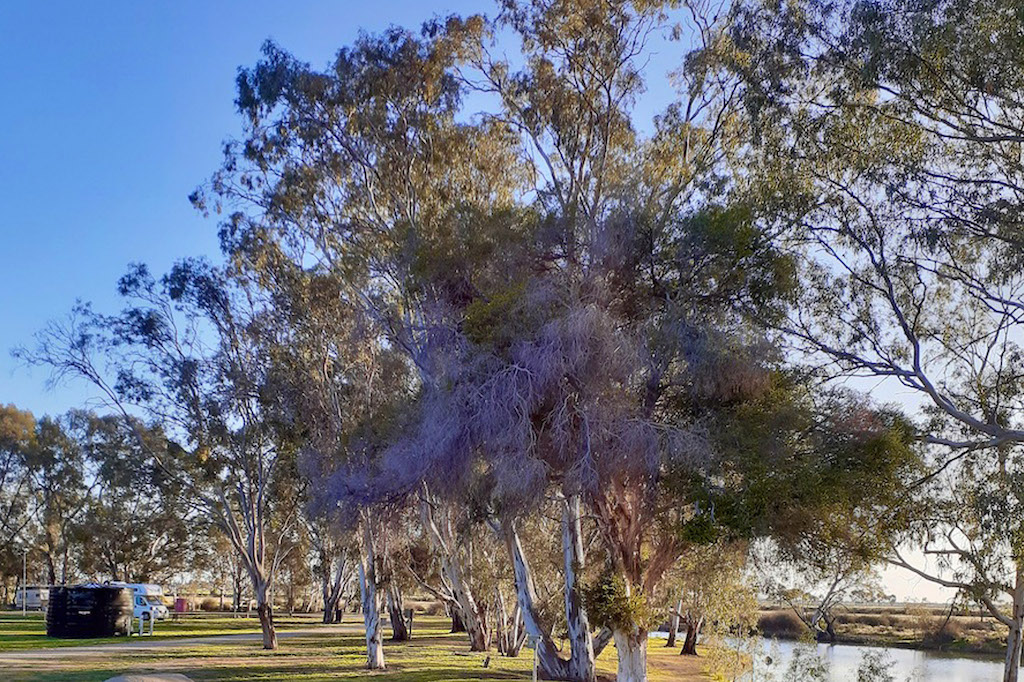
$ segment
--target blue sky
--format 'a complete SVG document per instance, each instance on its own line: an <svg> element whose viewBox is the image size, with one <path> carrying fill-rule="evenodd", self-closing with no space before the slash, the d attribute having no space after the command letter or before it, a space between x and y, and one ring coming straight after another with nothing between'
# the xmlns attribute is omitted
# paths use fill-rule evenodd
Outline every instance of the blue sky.
<svg viewBox="0 0 1024 682"><path fill-rule="evenodd" d="M161 273L178 257L217 253L215 222L194 212L186 196L219 165L221 141L239 131L233 106L236 68L256 62L262 41L271 38L313 65L325 65L340 46L350 43L361 28L373 32L394 23L415 27L432 15L490 10L490 5L472 1L424 2L389 0L375 3L342 1L290 2L251 0L244 2L106 0L96 3L63 1L5 0L0 3L0 81L4 90L0 112L0 403L12 403L37 413L56 413L81 404L88 394L81 384L45 391L46 371L21 367L8 353L13 346L30 343L32 334L49 320L63 316L78 299L93 301L101 311L117 309L116 280L130 262L142 260Z"/></svg>

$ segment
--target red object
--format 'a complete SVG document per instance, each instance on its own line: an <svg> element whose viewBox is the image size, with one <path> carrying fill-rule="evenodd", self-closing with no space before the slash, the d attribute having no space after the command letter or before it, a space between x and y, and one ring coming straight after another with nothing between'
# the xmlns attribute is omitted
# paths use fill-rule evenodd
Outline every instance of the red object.
<svg viewBox="0 0 1024 682"><path fill-rule="evenodd" d="M187 599L179 597L175 600L174 607L175 612L182 613L187 611Z"/></svg>

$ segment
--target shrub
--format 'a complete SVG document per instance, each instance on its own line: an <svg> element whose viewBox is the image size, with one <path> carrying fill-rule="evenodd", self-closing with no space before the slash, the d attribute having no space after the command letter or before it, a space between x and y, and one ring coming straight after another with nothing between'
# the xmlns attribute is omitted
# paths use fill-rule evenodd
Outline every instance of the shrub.
<svg viewBox="0 0 1024 682"><path fill-rule="evenodd" d="M423 611L426 615L437 616L445 614L445 608L443 603L439 601L434 601L429 603L424 607Z"/></svg>
<svg viewBox="0 0 1024 682"><path fill-rule="evenodd" d="M960 622L950 619L935 619L931 626L925 629L922 636L922 643L928 646L941 648L964 638L964 627Z"/></svg>
<svg viewBox="0 0 1024 682"><path fill-rule="evenodd" d="M218 611L220 608L220 602L218 598L206 597L201 601L200 606L201 611Z"/></svg>
<svg viewBox="0 0 1024 682"><path fill-rule="evenodd" d="M806 627L796 614L788 611L776 611L764 613L758 618L758 628L763 635L770 637L798 638L805 634Z"/></svg>
<svg viewBox="0 0 1024 682"><path fill-rule="evenodd" d="M653 623L655 615L649 607L643 595L636 592L628 593L624 581L620 576L606 572L594 583L583 588L584 601L589 617L594 624L614 628L626 628L635 623L646 626Z"/></svg>
<svg viewBox="0 0 1024 682"><path fill-rule="evenodd" d="M841 622L845 623L865 625L871 627L893 626L893 617L881 614L850 614L841 616Z"/></svg>
<svg viewBox="0 0 1024 682"><path fill-rule="evenodd" d="M968 621L965 626L967 629L985 632L1000 630L1001 626L994 619L984 620L979 618L974 620Z"/></svg>

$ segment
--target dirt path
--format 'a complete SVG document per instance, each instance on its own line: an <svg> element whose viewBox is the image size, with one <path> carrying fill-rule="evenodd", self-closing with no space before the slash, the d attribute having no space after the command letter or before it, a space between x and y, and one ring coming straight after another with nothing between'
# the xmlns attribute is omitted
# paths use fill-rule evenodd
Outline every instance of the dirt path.
<svg viewBox="0 0 1024 682"><path fill-rule="evenodd" d="M224 644L259 640L263 637L259 632L195 637L177 637L162 639L135 638L121 642L93 645L56 647L10 651L0 651L0 664L57 658L64 659L78 657L86 657L113 653L142 652L179 647ZM300 636L327 634L362 632L362 625L346 624L284 630L277 633L279 640Z"/></svg>

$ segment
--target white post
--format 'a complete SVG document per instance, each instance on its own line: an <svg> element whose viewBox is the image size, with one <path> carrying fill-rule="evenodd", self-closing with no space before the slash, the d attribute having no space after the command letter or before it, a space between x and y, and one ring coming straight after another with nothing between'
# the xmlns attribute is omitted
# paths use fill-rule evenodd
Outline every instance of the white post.
<svg viewBox="0 0 1024 682"><path fill-rule="evenodd" d="M27 616L27 548L25 548L23 556L23 572L22 595L23 617Z"/></svg>

